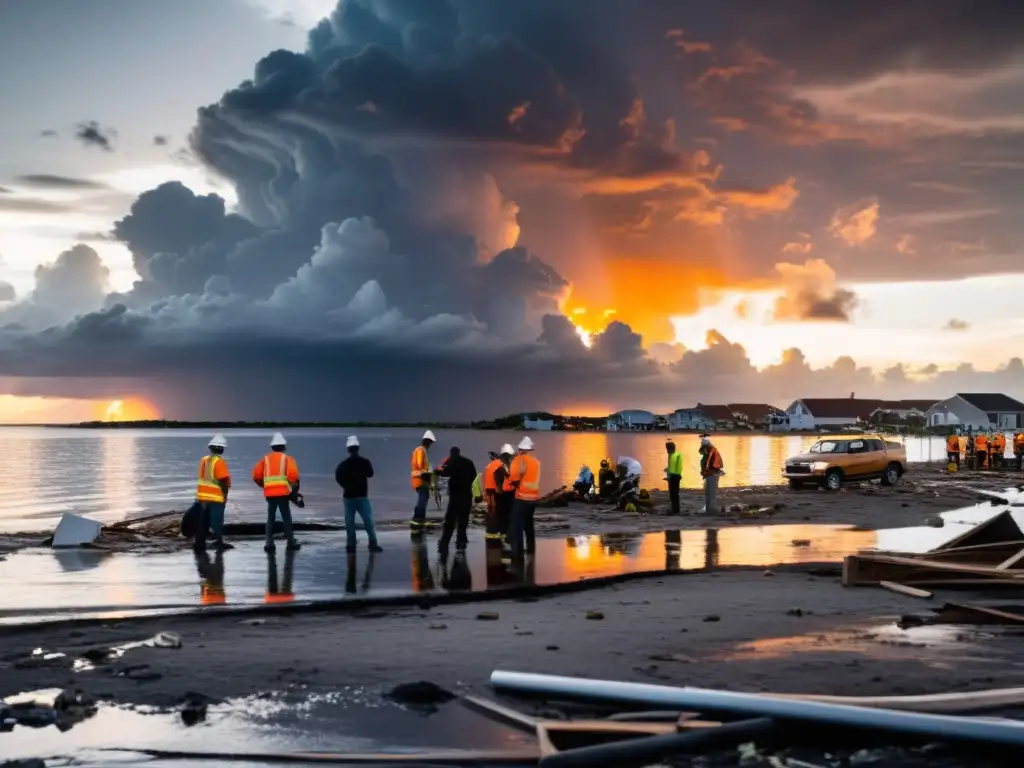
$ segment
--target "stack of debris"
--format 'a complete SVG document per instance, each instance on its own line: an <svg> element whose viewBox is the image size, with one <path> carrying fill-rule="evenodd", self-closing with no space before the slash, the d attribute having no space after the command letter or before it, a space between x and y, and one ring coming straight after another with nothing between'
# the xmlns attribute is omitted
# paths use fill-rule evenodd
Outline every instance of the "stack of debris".
<svg viewBox="0 0 1024 768"><path fill-rule="evenodd" d="M1004 595L1012 589L1024 590L1024 533L1009 511L1004 511L957 537L923 554L891 552L865 552L845 557L842 580L844 586L877 586L908 596L931 600L934 589L965 589L978 591L999 590ZM960 623L1024 623L1024 607L947 603L938 612L937 621Z"/></svg>

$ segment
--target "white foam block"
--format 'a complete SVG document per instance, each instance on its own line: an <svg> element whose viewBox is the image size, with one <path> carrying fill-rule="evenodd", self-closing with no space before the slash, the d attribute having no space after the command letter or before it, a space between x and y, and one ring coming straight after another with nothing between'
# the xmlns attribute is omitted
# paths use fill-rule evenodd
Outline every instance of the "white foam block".
<svg viewBox="0 0 1024 768"><path fill-rule="evenodd" d="M77 515L65 513L62 517L54 533L51 546L55 548L80 546L94 542L99 538L101 530L101 523Z"/></svg>

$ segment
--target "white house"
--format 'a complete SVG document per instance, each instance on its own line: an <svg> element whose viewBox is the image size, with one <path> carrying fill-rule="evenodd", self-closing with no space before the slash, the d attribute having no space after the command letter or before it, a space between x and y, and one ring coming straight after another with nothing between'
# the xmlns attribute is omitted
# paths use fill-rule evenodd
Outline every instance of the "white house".
<svg viewBox="0 0 1024 768"><path fill-rule="evenodd" d="M1024 404L1003 394L993 393L958 393L951 397L936 403L926 412L928 426L956 426L962 429L1018 429L1024 426Z"/></svg>
<svg viewBox="0 0 1024 768"><path fill-rule="evenodd" d="M797 400L786 409L790 430L807 430L825 427L840 427L853 425L868 420L870 414L881 406L883 401L872 399L857 399L851 396L850 398L814 398Z"/></svg>
<svg viewBox="0 0 1024 768"><path fill-rule="evenodd" d="M678 409L667 415L668 430L706 430L714 427L714 422L710 420L700 407L694 408L684 408Z"/></svg>
<svg viewBox="0 0 1024 768"><path fill-rule="evenodd" d="M654 429L656 417L652 412L642 410L631 409L618 412L608 417L607 426L608 431L618 431L622 430L633 431L638 430L645 431Z"/></svg>
<svg viewBox="0 0 1024 768"><path fill-rule="evenodd" d="M531 419L528 417L524 416L523 427L526 430L551 431L553 427L554 421L545 419Z"/></svg>

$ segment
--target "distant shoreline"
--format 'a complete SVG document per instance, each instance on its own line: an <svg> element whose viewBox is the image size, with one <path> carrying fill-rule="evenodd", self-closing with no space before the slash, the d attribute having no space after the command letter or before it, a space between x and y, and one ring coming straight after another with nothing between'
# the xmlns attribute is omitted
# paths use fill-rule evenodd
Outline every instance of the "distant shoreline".
<svg viewBox="0 0 1024 768"><path fill-rule="evenodd" d="M76 423L0 424L0 427L13 428L84 429L108 430L127 429L198 429L209 430L242 429L335 429L346 428L350 429L387 428L393 429L414 428L444 430L500 431L509 432L535 432L521 427L496 426L488 423L390 422L258 422L250 421L226 422L153 420L111 422L95 421ZM549 430L561 434L613 434L636 435L652 434L663 435L704 435L707 430L618 430L612 431L597 429L582 430L564 429ZM767 436L771 437L814 436L822 437L832 434L811 430L800 430L781 432L772 432L761 430L734 429L710 431L711 436ZM907 434L906 437L931 437L931 435ZM879 434L894 435L898 433L880 430Z"/></svg>

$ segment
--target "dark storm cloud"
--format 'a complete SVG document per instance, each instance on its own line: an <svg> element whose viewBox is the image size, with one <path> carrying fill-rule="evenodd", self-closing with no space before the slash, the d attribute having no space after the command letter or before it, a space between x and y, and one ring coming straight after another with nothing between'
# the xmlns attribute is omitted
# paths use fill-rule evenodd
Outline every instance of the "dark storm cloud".
<svg viewBox="0 0 1024 768"><path fill-rule="evenodd" d="M102 127L97 121L88 121L79 124L76 128L75 133L75 137L87 147L93 146L108 152L113 151L113 139L116 133L113 129Z"/></svg>
<svg viewBox="0 0 1024 768"><path fill-rule="evenodd" d="M107 184L88 179L76 178L58 175L46 174L30 174L15 177L17 182L24 185L44 189L69 190L104 190L109 188Z"/></svg>
<svg viewBox="0 0 1024 768"><path fill-rule="evenodd" d="M92 380L97 393L140 375L165 414L193 418L439 419L481 417L573 401L670 409L702 400L787 402L801 395L937 395L969 387L1023 392L1020 360L990 375L967 369L917 381L898 368L881 378L846 357L813 371L798 348L786 351L781 364L757 371L742 346L711 330L706 350L666 349L669 365L655 363L628 322L614 322L587 342L560 310L569 285L563 265L589 271L602 266L590 248L554 253L527 223L548 217L554 230L579 227L570 202L593 214L594 228L700 245L700 263L727 267L764 277L798 225L808 248L820 241L837 211L858 199L881 199L881 213L849 262L893 261L876 243L896 244L914 211L868 176L888 171L905 192L906 178L895 178L898 132L864 133L794 89L802 83L852 81L917 58L932 68L997 62L1012 42L1000 31L987 54L971 41L989 12L963 19L944 56L936 41L959 18L948 4L912 30L901 4L859 4L856 11L796 0L772 6L781 26L742 18L765 7L745 0L715 5L558 0L348 0L310 32L307 52L273 51L256 63L253 76L198 112L188 155L233 185L240 203L234 214L217 195L199 195L174 181L141 194L112 232L130 251L139 280L124 294L106 295L106 274L85 245L37 273L37 290L0 314L0 371L26 382ZM790 268L778 317L846 320L856 301L827 263L813 260ZM724 229L739 221L757 253L732 255ZM80 127L79 140L110 152L112 133L91 122ZM998 150L978 148L977 162L1004 163L1013 142ZM218 388L195 395L201 370L216 370ZM867 63L849 54L854 41L866 39ZM938 182L960 185L947 163L926 166L950 172ZM768 153L752 143L765 136L777 142ZM656 276L646 279L655 292L672 290ZM944 135L928 151L947 152ZM837 262L848 246L836 239Z"/></svg>

